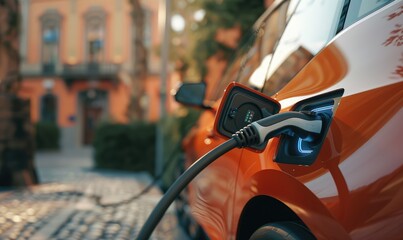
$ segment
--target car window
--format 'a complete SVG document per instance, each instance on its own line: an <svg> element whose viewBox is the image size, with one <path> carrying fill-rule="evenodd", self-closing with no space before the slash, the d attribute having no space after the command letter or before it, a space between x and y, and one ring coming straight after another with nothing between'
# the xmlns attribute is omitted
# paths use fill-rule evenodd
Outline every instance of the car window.
<svg viewBox="0 0 403 240"><path fill-rule="evenodd" d="M274 12L265 18L259 19L260 23L244 40L235 57L227 69L221 81L218 81L215 87L215 92L211 100L218 100L222 95L224 90L230 82L236 81L256 88L257 77L255 73L255 81L249 81L251 76L267 57L272 53L274 48L285 28L286 22L295 6L296 1L283 1ZM264 75L262 75L260 81L264 83Z"/></svg>
<svg viewBox="0 0 403 240"><path fill-rule="evenodd" d="M347 14L346 19L344 25L344 29L361 19L373 12L388 4L389 3L393 2L393 0L354 0L356 1L351 1Z"/></svg>
<svg viewBox="0 0 403 240"><path fill-rule="evenodd" d="M264 80L264 72L262 75L261 73L263 69L267 69L270 58L277 43L285 28L288 18L295 8L295 4L289 5L285 4L271 15L270 15L268 19L262 23L257 31L255 43L251 47L246 55L247 63L243 67L238 76L237 81L254 88L260 88ZM294 3L298 1L290 1Z"/></svg>
<svg viewBox="0 0 403 240"><path fill-rule="evenodd" d="M266 80L264 84L263 91L266 95L272 96L289 82L309 61L316 54L333 38L336 33L338 24L343 6L344 0L327 1L319 0L311 0L307 1L301 1L289 22L276 48L266 72L265 77Z"/></svg>

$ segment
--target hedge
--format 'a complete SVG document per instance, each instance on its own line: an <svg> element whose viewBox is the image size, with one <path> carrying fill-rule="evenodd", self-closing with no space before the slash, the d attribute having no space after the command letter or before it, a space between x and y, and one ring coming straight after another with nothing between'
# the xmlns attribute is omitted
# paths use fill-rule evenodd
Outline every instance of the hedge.
<svg viewBox="0 0 403 240"><path fill-rule="evenodd" d="M59 149L60 131L59 127L54 123L48 122L37 122L35 125L35 133L36 149L41 150L55 150Z"/></svg>
<svg viewBox="0 0 403 240"><path fill-rule="evenodd" d="M148 171L152 176L154 172L155 146L155 136L156 128L155 124L142 122L136 122L128 125L112 123L103 123L96 129L94 142L93 140L95 165L98 168L103 168L124 170L137 171Z"/></svg>
<svg viewBox="0 0 403 240"><path fill-rule="evenodd" d="M156 123L136 122L128 125L111 123L105 123L101 125L96 129L95 138L93 143L95 164L96 168L102 168L135 171L148 171L153 177L155 174L155 152L156 132L157 124L162 124L163 129L164 153L162 188L165 189L175 180L177 172L183 166L183 162L181 144L183 138L188 132L198 117L201 111L190 109L183 109L178 114L168 116Z"/></svg>

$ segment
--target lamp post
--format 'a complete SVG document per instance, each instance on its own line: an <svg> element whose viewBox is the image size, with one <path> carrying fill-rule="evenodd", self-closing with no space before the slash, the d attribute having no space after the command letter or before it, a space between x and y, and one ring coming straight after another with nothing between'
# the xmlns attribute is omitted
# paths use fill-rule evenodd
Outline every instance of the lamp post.
<svg viewBox="0 0 403 240"><path fill-rule="evenodd" d="M161 120L165 118L166 112L166 85L168 73L168 65L169 43L170 22L171 6L171 0L160 1L159 17L159 21L160 31L163 32L163 40L161 46L161 58L160 89L160 120L157 125L156 146L156 154L155 171L155 175L158 176L162 173L164 162L164 144L163 123Z"/></svg>

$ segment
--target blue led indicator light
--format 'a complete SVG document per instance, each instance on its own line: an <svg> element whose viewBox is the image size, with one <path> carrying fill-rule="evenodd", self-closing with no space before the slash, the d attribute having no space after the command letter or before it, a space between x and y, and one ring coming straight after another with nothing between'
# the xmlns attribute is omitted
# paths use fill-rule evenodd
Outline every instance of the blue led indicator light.
<svg viewBox="0 0 403 240"><path fill-rule="evenodd" d="M300 137L298 140L297 146L298 152L302 153L303 154L309 154L313 152L313 150L309 149L303 149L302 144L303 141ZM328 110L333 111L333 105L328 105L330 106L326 106L313 109L311 111L316 113L321 112L330 111Z"/></svg>

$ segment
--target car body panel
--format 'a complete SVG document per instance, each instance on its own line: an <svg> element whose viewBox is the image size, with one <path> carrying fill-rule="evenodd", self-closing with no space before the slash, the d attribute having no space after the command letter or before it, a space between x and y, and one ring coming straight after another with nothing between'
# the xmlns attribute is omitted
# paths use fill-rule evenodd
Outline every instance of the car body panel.
<svg viewBox="0 0 403 240"><path fill-rule="evenodd" d="M273 187L267 182L281 182L281 186L285 186L293 190L280 196L271 190L266 190L269 196L275 197L285 203L298 214L307 226L320 238L327 239L338 236L343 240L345 236L342 230L338 234L324 235L330 233L321 225L330 221L319 221L318 215L311 209L308 215L316 219L311 223L300 209L309 210L309 205L304 205L301 199L289 205L288 200L295 190L289 182L285 183L270 176L256 180L256 175L261 175L262 169L279 169L301 181L322 203L330 212L334 223L340 222L345 230L354 238L369 239L378 239L385 236L385 232L378 229L384 227L389 227L390 240L402 231L397 226L403 222L403 210L396 202L403 203L402 195L403 183L398 180L403 175L403 154L400 137L403 133L402 123L403 119L403 86L402 77L393 75L393 70L399 65L403 51L397 46L387 46L383 44L400 19L388 20L387 16L399 9L400 4L393 4L383 11L376 13L354 25L341 34L312 60L293 80L275 96L283 106L285 111L298 101L322 93L341 88L345 89L345 93L336 112L324 146L315 164L309 167L264 162L274 158L277 141L272 141L262 155L243 153L237 185L244 186L237 193L236 199L246 199L242 201L237 201L234 217L239 216L243 207L251 197L249 188L252 183L262 181L267 188ZM254 168L247 165L252 165L252 158L264 163ZM375 23L381 31L374 37L372 31ZM362 229L371 230L371 235L362 233ZM297 194L305 199L308 194ZM367 57L370 52L376 57ZM361 40L366 38L365 45ZM365 58L360 64L355 64Z"/></svg>
<svg viewBox="0 0 403 240"><path fill-rule="evenodd" d="M235 239L242 212L248 202L255 197L263 195L277 199L286 205L296 214L318 239L397 239L402 236L403 212L403 152L401 136L403 136L403 75L401 70L403 63L403 55L402 42L393 37L398 33L401 40L402 6L402 1L396 1L369 15L341 32L321 51L286 85L273 97L282 104L282 111L288 111L301 100L337 89L345 90L318 158L312 166L303 166L278 163L274 161L278 145L278 138L271 139L262 154L247 150L233 150L205 169L190 187L192 213L205 230L211 239ZM199 120L197 126L184 142L187 156L187 165L225 140L213 132L214 111L206 111Z"/></svg>
<svg viewBox="0 0 403 240"><path fill-rule="evenodd" d="M191 206L192 215L213 238L218 239L222 239L227 236L231 227L232 213L236 179L236 174L238 167L241 151L240 149L236 149L219 158L197 176L189 187L189 202ZM187 168L197 159L226 140L215 134L213 130L214 120L214 110L207 110L200 118L197 123L198 129L192 133L188 134L183 143L183 147L190 150L185 153L188 160L186 163Z"/></svg>

